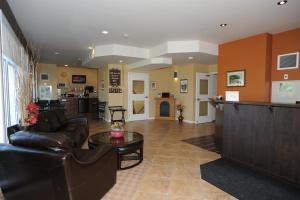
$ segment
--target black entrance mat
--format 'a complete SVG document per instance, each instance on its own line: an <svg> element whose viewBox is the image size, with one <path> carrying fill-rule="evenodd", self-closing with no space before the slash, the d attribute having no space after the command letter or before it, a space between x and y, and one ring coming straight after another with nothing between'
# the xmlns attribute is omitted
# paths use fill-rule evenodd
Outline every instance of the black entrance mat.
<svg viewBox="0 0 300 200"><path fill-rule="evenodd" d="M202 165L200 165L201 173L201 177L206 181L237 198L241 200L300 200L300 189L295 188L288 184L283 183L277 180L260 174L245 167L239 165L231 161L223 159L219 159Z"/></svg>
<svg viewBox="0 0 300 200"><path fill-rule="evenodd" d="M196 146L216 153L220 153L218 148L216 146L214 138L212 135L206 135L208 136L204 136L182 140L183 141Z"/></svg>

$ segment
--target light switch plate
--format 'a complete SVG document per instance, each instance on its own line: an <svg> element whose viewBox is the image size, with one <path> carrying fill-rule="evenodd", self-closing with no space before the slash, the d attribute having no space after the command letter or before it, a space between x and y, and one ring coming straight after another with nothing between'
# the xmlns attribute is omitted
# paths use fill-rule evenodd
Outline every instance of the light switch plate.
<svg viewBox="0 0 300 200"><path fill-rule="evenodd" d="M284 80L288 80L288 74L284 74Z"/></svg>

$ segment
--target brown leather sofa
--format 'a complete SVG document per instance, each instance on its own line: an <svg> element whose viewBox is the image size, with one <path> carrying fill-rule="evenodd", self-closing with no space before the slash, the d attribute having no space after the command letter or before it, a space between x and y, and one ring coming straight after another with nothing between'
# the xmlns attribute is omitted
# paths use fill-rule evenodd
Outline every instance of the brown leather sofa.
<svg viewBox="0 0 300 200"><path fill-rule="evenodd" d="M34 131L18 131L10 135L10 144L0 144L0 185L6 200L73 200L98 200L116 183L116 154L111 145L101 146L94 150L83 149L79 148L83 143L85 139L84 129L78 128L82 125L86 125L87 120L79 119L72 119L53 132L37 132L41 128L37 126ZM75 135L77 130L81 130L80 136ZM49 117L45 117L49 121Z"/></svg>

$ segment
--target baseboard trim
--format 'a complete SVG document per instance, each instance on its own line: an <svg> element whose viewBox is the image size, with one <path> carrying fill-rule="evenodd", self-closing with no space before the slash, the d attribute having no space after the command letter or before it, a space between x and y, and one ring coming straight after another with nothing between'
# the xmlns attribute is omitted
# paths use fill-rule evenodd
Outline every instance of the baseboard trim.
<svg viewBox="0 0 300 200"><path fill-rule="evenodd" d="M195 121L187 120L183 120L183 122L188 123L195 124L196 122Z"/></svg>

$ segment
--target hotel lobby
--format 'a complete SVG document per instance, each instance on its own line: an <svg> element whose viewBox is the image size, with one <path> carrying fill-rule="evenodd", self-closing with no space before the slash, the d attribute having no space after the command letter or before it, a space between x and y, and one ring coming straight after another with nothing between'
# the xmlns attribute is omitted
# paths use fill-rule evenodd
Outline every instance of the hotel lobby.
<svg viewBox="0 0 300 200"><path fill-rule="evenodd" d="M176 200L222 200L226 199L263 200L300 199L300 117L300 75L299 62L300 40L300 0L255 0L244 2L233 0L220 1L190 0L141 1L135 0L88 1L70 0L21 1L13 0L2 0L0 4L1 41L0 114L0 200L82 200L145 200L149 199Z"/></svg>

